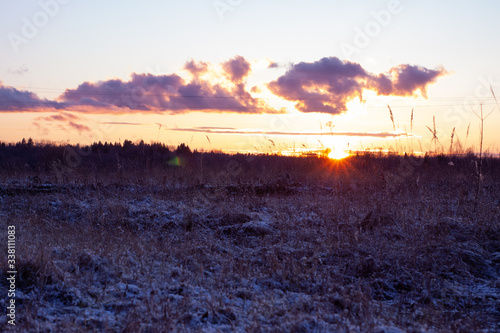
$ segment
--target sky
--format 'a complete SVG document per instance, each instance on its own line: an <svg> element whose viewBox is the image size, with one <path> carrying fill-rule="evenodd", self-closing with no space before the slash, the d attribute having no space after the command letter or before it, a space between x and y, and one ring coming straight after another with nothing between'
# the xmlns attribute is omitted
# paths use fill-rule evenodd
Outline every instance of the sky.
<svg viewBox="0 0 500 333"><path fill-rule="evenodd" d="M13 143L29 136L37 142L81 143L131 141L160 142L173 146L184 143L195 149L235 152L278 152L285 153L323 149L337 151L371 149L448 152L453 139L453 151L463 147L477 151L479 147L481 104L484 118L484 150L498 154L500 139L500 112L495 93L500 97L500 45L496 42L500 28L500 3L496 1L321 1L200 0L180 1L127 1L29 0L0 2L0 141Z"/></svg>

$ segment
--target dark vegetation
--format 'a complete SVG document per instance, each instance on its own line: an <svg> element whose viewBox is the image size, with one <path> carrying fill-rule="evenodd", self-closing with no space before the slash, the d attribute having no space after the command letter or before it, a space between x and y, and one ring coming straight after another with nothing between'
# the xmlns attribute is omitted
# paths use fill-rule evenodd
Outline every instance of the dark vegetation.
<svg viewBox="0 0 500 333"><path fill-rule="evenodd" d="M171 150L163 144L97 143L89 147L38 145L29 140L11 145L0 144L0 223L5 245L7 225L17 226L17 330L22 331L107 331L128 332L185 331L241 331L316 332L341 331L384 332L410 331L493 332L500 331L500 159L485 156L479 169L478 157L445 155L419 157L362 153L337 162L321 156L233 155L192 151L185 144ZM6 295L5 261L1 261L1 294ZM7 326L4 315L0 327ZM4 296L0 306L6 308Z"/></svg>

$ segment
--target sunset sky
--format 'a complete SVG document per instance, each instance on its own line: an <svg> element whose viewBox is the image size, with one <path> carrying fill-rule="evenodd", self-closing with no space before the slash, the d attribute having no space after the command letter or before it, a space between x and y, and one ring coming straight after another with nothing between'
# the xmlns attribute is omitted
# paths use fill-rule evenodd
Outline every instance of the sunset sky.
<svg viewBox="0 0 500 333"><path fill-rule="evenodd" d="M435 150L433 136L427 127L432 128L435 115L438 150L449 151L452 130L456 128L454 140L465 144L467 129L471 126L466 146L477 148L479 140L479 120L473 112L480 113L480 103L486 116L484 148L495 154L500 152L500 111L493 94L500 96L500 46L497 42L500 31L500 3L496 1L321 1L201 0L179 1L113 1L42 0L38 1L4 1L0 6L0 141L13 143L29 136L35 140L89 144L95 141L160 141L173 146L186 142L192 148L208 150L273 152L330 148L337 151L362 149ZM391 107L394 119L393 127L387 105Z"/></svg>

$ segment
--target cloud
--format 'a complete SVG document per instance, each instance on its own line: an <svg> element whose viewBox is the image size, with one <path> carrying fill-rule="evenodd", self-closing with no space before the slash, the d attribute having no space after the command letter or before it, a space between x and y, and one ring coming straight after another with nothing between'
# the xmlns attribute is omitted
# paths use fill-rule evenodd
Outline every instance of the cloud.
<svg viewBox="0 0 500 333"><path fill-rule="evenodd" d="M81 134L82 131L89 132L91 131L90 127L86 126L87 125L78 124L72 121L71 121L67 124L74 129L75 129Z"/></svg>
<svg viewBox="0 0 500 333"><path fill-rule="evenodd" d="M255 114L270 113L284 113L284 109L277 110L269 105L265 99L256 98L251 95L262 92L259 86L247 87L246 80L252 71L251 65L243 56L236 56L221 64L222 71L214 71L214 66L205 62L188 61L183 68L192 75L188 80L177 74L160 75L132 73L129 80L113 79L95 82L84 82L73 89L67 89L55 101L44 99L31 92L0 84L0 112L49 111L65 111L100 114L121 114L136 113L177 114L195 111L221 113L226 112ZM274 94L288 101L294 102L297 109L302 112L318 112L337 114L347 111L346 103L355 98L363 99L363 91L367 89L374 90L380 95L405 96L415 96L419 90L425 98L428 86L447 72L442 68L434 70L406 64L393 67L385 73L373 74L366 71L360 64L329 57L313 62L302 62L292 65L285 74L267 84L268 89ZM274 62L268 66L275 68Z"/></svg>
<svg viewBox="0 0 500 333"><path fill-rule="evenodd" d="M228 77L232 82L237 84L242 82L251 72L251 66L249 62L245 58L241 56L237 56L222 64L222 68Z"/></svg>
<svg viewBox="0 0 500 333"><path fill-rule="evenodd" d="M218 134L261 135L288 136L339 136L362 137L393 138L391 137L407 137L412 135L405 133L374 132L295 132L273 131L267 131L259 129L242 129L223 127L196 127L192 128L175 128L167 129L173 131L192 132L196 132L208 134Z"/></svg>
<svg viewBox="0 0 500 333"><path fill-rule="evenodd" d="M132 110L137 110L148 111L164 107L168 107L168 94L176 91L183 84L183 79L177 75L167 75L137 74L133 73L130 81L124 81L117 79L102 81L95 83L85 82L81 84L75 89L67 89L58 99L65 102L78 110L78 106L90 107L86 110L94 109L97 113L112 113L118 109L125 108Z"/></svg>
<svg viewBox="0 0 500 333"><path fill-rule="evenodd" d="M161 126L161 124L157 123L147 123L129 122L124 122L110 121L107 121L103 122L99 122L102 124L117 125L121 125L140 126L149 126L153 125L162 127Z"/></svg>
<svg viewBox="0 0 500 333"><path fill-rule="evenodd" d="M93 83L89 82L82 83L75 89L67 89L57 100L65 104L68 109L92 113L127 113L131 111L148 113L168 113L173 114L194 111L218 112L261 113L276 113L281 112L272 108L262 99L255 98L247 91L243 81L250 72L250 65L241 55L222 64L224 73L230 81L226 84L209 82L209 80L201 80L199 76L208 71L208 63L188 61L184 67L193 75L192 81L186 81L177 74L163 75L141 74L133 73L129 82L116 79Z"/></svg>
<svg viewBox="0 0 500 333"><path fill-rule="evenodd" d="M267 68L269 69L278 68L279 68L279 64L277 62L271 61L270 62Z"/></svg>
<svg viewBox="0 0 500 333"><path fill-rule="evenodd" d="M332 57L330 58L323 58L317 62L309 63L302 62L294 65L282 76L267 85L271 92L287 100L296 102L296 107L299 111L306 112L320 112L336 114L346 111L346 102L358 96L362 99L363 82L366 78L368 74L359 64L348 62L344 62L337 58Z"/></svg>
<svg viewBox="0 0 500 333"><path fill-rule="evenodd" d="M431 70L421 66L401 65L391 68L388 72L376 75L368 72L358 63L343 61L335 57L325 57L315 62L294 64L284 75L269 83L268 87L272 93L289 101L293 101L298 110L304 112L317 112L337 114L347 111L346 103L356 98L363 99L363 90L368 89L376 91L378 95L406 96L415 96L418 89L425 98L427 85L435 82L438 77L447 73L444 69Z"/></svg>
<svg viewBox="0 0 500 333"><path fill-rule="evenodd" d="M80 134L83 132L90 132L91 128L85 125L77 123L77 121L86 121L86 119L74 114L64 112L59 113L47 116L42 116L38 117L33 120L33 124L39 131L45 135L49 133L49 128L55 128L66 131L70 131L75 128Z"/></svg>
<svg viewBox="0 0 500 333"><path fill-rule="evenodd" d="M37 95L31 92L17 89L12 87L4 86L0 81L0 111L7 112L15 112L38 111L61 109L63 105L57 102L39 98Z"/></svg>
<svg viewBox="0 0 500 333"><path fill-rule="evenodd" d="M7 73L18 75L23 75L28 72L28 68L24 64L18 68L14 70L13 70L9 68L7 71Z"/></svg>
<svg viewBox="0 0 500 333"><path fill-rule="evenodd" d="M59 113L53 115L47 116L43 116L35 118L34 121L47 121L45 122L60 121L79 120L83 119L82 118L76 115L69 113Z"/></svg>
<svg viewBox="0 0 500 333"><path fill-rule="evenodd" d="M257 86L253 86L250 91L253 93L260 93L262 92L261 88Z"/></svg>
<svg viewBox="0 0 500 333"><path fill-rule="evenodd" d="M186 63L184 67L184 69L188 71L195 77L197 77L207 72L208 70L208 63L201 61L197 63L192 59Z"/></svg>
<svg viewBox="0 0 500 333"><path fill-rule="evenodd" d="M380 95L413 96L418 89L421 92L422 96L427 97L427 85L435 82L437 78L448 73L442 68L434 70L419 66L413 66L406 64L391 68L388 75L384 74L380 74L372 80L375 83L373 87Z"/></svg>

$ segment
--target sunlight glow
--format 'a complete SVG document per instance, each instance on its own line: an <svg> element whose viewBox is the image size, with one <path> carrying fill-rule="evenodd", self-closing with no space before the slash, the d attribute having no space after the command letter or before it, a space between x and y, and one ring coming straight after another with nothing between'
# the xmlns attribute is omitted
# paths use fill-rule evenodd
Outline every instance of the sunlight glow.
<svg viewBox="0 0 500 333"><path fill-rule="evenodd" d="M343 151L338 151L332 150L328 155L329 158L332 159L336 160L340 160L349 156L349 155L347 152Z"/></svg>

